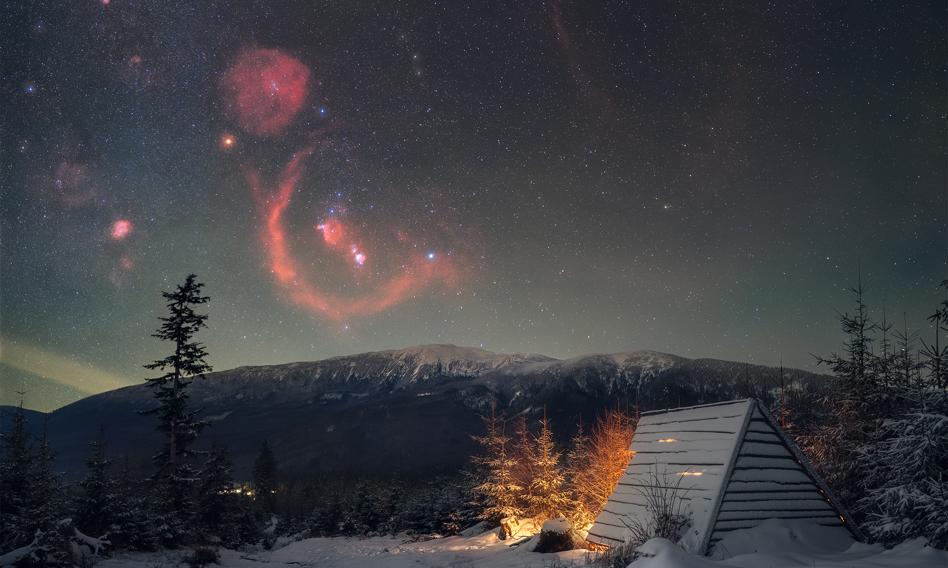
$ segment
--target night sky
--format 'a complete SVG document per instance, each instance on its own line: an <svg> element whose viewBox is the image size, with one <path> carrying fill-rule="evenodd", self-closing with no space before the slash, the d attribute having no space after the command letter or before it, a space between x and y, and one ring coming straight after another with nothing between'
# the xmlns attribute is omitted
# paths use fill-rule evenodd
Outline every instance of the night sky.
<svg viewBox="0 0 948 568"><path fill-rule="evenodd" d="M5 5L2 20L2 221L0 403L13 403L24 390L26 406L49 410L87 394L141 381L149 374L140 366L167 351L151 334L164 310L161 294L195 271L211 297L206 342L214 368L296 361L425 343L450 343L558 356L650 349L684 355L816 368L810 353L827 353L841 344L835 310L846 309L860 267L872 306L919 329L940 298L936 287L946 271L946 3L846 3L558 2L167 2L77 0L73 2L16 2Z"/></svg>

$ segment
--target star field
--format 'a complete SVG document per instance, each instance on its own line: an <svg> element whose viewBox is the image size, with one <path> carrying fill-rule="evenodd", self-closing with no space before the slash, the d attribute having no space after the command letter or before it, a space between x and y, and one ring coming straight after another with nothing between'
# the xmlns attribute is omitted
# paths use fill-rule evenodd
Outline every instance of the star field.
<svg viewBox="0 0 948 568"><path fill-rule="evenodd" d="M212 299L206 341L215 368L317 359L340 354L439 342L562 356L648 348L683 355L815 368L811 353L826 353L839 345L835 310L848 307L846 290L861 271L873 307L920 323L938 300L936 284L946 277L946 9L943 3L838 4L645 2L441 3L383 2L17 2L3 12L3 192L0 204L0 404L15 402L23 390L27 406L49 410L88 393L144 380L143 364L163 349L150 335L162 310L161 293L195 271Z"/></svg>

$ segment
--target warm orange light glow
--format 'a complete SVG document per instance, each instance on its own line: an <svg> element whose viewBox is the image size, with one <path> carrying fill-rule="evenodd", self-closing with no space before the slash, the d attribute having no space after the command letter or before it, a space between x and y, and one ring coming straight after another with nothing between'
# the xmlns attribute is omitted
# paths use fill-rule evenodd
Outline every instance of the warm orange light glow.
<svg viewBox="0 0 948 568"><path fill-rule="evenodd" d="M676 442L677 440L673 438L665 438L657 440L658 443L669 443Z"/></svg>
<svg viewBox="0 0 948 568"><path fill-rule="evenodd" d="M698 472L686 471L684 472L679 472L678 475L681 476L702 476L704 472Z"/></svg>
<svg viewBox="0 0 948 568"><path fill-rule="evenodd" d="M236 138L230 134L226 134L221 137L220 143L221 147L225 149L229 149L233 147L236 143Z"/></svg>

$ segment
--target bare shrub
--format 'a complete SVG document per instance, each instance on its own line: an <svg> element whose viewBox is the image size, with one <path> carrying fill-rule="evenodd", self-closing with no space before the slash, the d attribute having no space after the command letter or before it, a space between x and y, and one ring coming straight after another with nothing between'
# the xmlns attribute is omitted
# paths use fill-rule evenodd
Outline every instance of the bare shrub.
<svg viewBox="0 0 948 568"><path fill-rule="evenodd" d="M677 543L682 532L688 526L688 519L685 515L683 498L687 491L680 486L685 476L681 475L670 476L666 471L659 472L657 466L650 475L645 487L638 487L637 491L645 500L646 517L628 519L623 516L622 521L629 533L626 541L640 545L652 538L663 538Z"/></svg>
<svg viewBox="0 0 948 568"><path fill-rule="evenodd" d="M638 544L631 542L624 542L624 543L610 548L595 556L591 553L587 553L585 559L587 564L592 564L606 568L625 568L639 557L637 550Z"/></svg>

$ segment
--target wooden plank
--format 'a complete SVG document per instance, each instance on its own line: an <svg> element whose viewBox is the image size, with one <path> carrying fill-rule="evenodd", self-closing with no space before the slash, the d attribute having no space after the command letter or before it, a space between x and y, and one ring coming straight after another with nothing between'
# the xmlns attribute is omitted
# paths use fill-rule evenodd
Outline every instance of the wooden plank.
<svg viewBox="0 0 948 568"><path fill-rule="evenodd" d="M792 469L780 470L771 468L762 470L735 470L731 476L731 483L748 482L761 482L786 484L801 483L812 484L810 477L801 469Z"/></svg>
<svg viewBox="0 0 948 568"><path fill-rule="evenodd" d="M812 518L822 518L838 516L831 508L821 507L813 509L784 510L774 509L746 510L720 511L718 517L718 522L733 520L760 519L778 518L783 519Z"/></svg>
<svg viewBox="0 0 948 568"><path fill-rule="evenodd" d="M722 504L721 510L762 510L766 509L775 510L792 510L815 509L817 508L833 510L832 506L825 499L818 497L806 499L795 499L771 500L765 499L753 501L728 501Z"/></svg>
<svg viewBox="0 0 948 568"><path fill-rule="evenodd" d="M640 421L640 424L650 426L663 426L697 422L711 420L726 420L733 419L736 421L744 416L744 412L742 412L701 416L690 416L686 415L671 419L659 421L657 420Z"/></svg>
<svg viewBox="0 0 948 568"><path fill-rule="evenodd" d="M779 455L763 455L765 456L741 454L737 460L736 467L749 467L764 468L768 467L783 468L792 467L803 471L802 467L791 454Z"/></svg>
<svg viewBox="0 0 948 568"><path fill-rule="evenodd" d="M745 436L745 440L760 443L766 443L783 445L783 443L780 439L779 436L771 432L748 432Z"/></svg>
<svg viewBox="0 0 948 568"><path fill-rule="evenodd" d="M825 498L817 491L813 489L805 489L801 490L774 492L760 492L756 491L740 492L726 491L724 502L738 502L762 500L786 500L790 501L814 499L825 500Z"/></svg>

